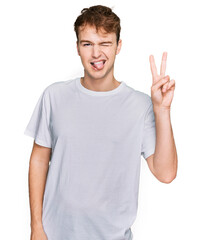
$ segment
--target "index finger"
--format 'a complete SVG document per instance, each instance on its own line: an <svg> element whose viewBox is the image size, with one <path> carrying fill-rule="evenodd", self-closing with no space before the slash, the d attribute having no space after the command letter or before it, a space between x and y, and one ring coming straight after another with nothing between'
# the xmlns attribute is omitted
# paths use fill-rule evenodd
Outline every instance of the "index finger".
<svg viewBox="0 0 199 240"><path fill-rule="evenodd" d="M155 63L154 56L152 55L149 56L150 66L153 78L156 79L158 75L157 70Z"/></svg>
<svg viewBox="0 0 199 240"><path fill-rule="evenodd" d="M162 56L162 59L160 71L160 75L166 76L165 75L166 67L167 53L168 52L164 52Z"/></svg>

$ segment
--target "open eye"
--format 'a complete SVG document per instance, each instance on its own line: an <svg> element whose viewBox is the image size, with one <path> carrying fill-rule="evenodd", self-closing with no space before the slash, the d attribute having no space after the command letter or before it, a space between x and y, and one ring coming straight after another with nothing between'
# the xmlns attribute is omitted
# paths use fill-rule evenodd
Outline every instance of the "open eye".
<svg viewBox="0 0 199 240"><path fill-rule="evenodd" d="M87 44L83 44L83 46L86 46L91 44L89 43L85 43Z"/></svg>

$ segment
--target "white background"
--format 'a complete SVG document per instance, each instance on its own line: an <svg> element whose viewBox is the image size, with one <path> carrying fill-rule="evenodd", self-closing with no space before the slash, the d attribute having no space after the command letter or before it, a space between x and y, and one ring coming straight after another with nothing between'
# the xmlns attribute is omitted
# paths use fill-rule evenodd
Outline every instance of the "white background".
<svg viewBox="0 0 199 240"><path fill-rule="evenodd" d="M198 224L199 206L199 161L197 153L199 147L198 106L199 100L198 95L199 44L198 26L199 20L197 1L157 0L149 0L129 1L125 0L111 1L70 1L53 0L15 1L7 0L0 3L0 97L1 120L0 129L1 136L0 141L1 146L0 151L1 156L0 181L1 198L0 209L0 239L17 239L26 240L30 238L30 220L28 186L28 177L29 159L33 143L33 139L22 134L23 133L38 99L45 87L54 82L68 79L78 76L83 76L83 69L80 58L77 54L75 45L76 37L73 28L74 21L83 8L99 4L111 7L121 20L121 38L123 42L122 49L115 62L115 76L118 81L122 80L134 88L150 95L150 89L152 81L148 55L153 54L159 71L163 51L168 51L166 74L177 82L171 109L171 119L178 156L178 171L177 178L170 184L161 183L151 173L145 160L141 158L142 164L141 169L138 214L136 220L132 227L135 240L176 240L199 239Z"/></svg>

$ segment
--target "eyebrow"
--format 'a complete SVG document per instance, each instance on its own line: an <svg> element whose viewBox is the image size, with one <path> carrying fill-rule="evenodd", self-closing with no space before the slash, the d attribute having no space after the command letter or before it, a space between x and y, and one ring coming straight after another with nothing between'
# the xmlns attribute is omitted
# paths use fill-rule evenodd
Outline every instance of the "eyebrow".
<svg viewBox="0 0 199 240"><path fill-rule="evenodd" d="M80 44L84 42L93 43L91 41L87 40L82 40L81 39ZM100 44L104 43L108 43L112 44L114 42L110 41L104 41L99 43L102 43Z"/></svg>

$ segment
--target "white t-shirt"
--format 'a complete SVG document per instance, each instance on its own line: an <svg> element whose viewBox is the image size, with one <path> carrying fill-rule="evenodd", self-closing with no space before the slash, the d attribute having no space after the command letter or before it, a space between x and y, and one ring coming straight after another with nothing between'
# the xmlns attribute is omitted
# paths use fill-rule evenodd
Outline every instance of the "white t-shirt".
<svg viewBox="0 0 199 240"><path fill-rule="evenodd" d="M150 96L127 85L124 81L115 89L103 92L90 90L81 85L80 78L70 80L55 82L45 88L38 101L24 133L34 138L36 143L45 147L52 148L52 152L44 195L42 221L48 240L133 240L131 227L135 220L137 212L141 154L145 159L154 153L156 138L155 120L152 101Z"/></svg>

